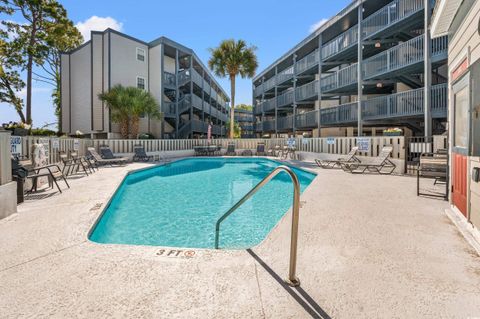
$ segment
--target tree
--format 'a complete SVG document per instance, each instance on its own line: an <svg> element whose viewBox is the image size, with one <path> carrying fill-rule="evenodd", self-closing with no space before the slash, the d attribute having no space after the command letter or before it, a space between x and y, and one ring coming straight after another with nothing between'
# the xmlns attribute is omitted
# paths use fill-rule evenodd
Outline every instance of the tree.
<svg viewBox="0 0 480 319"><path fill-rule="evenodd" d="M238 105L234 108L239 109L240 109L248 111L252 111L253 110L253 106L251 105L244 104L240 104Z"/></svg>
<svg viewBox="0 0 480 319"><path fill-rule="evenodd" d="M233 137L231 133L230 135L231 125L230 126L231 121L229 119L227 122L227 131L230 136L230 138L241 138L241 132L242 130L238 122L234 122L233 129Z"/></svg>
<svg viewBox="0 0 480 319"><path fill-rule="evenodd" d="M98 94L98 96L101 101L105 102L110 111L112 121L120 125L120 133L123 138L128 138L130 134L135 137L138 135L138 125L140 116L147 115L152 118L161 118L161 114L159 110L159 106L156 100L150 93L138 88L132 87L124 87L121 85L116 85L107 92Z"/></svg>
<svg viewBox="0 0 480 319"><path fill-rule="evenodd" d="M257 58L255 54L256 47L253 46L249 47L246 45L245 41L241 40L235 41L233 38L228 40L223 40L217 48L210 48L211 56L208 62L210 68L218 77L229 77L231 86L231 99L230 122L230 138L233 138L234 134L234 117L235 95L235 84L236 76L239 75L243 78L252 78L255 74L258 65Z"/></svg>
<svg viewBox="0 0 480 319"><path fill-rule="evenodd" d="M66 10L56 0L1 0L0 12L8 15L12 15L16 13L20 14L25 21L19 22L5 20L1 21L9 33L14 34L14 38L12 41L16 47L20 49L20 53L24 59L22 69L25 69L27 74L26 89L26 123L32 124L32 89L33 69L34 65L43 65L45 60L49 53L49 45L48 41L52 37L48 34L52 30L52 26L66 19Z"/></svg>
<svg viewBox="0 0 480 319"><path fill-rule="evenodd" d="M33 72L34 77L35 80L51 84L54 88L52 94L52 98L55 108L55 114L57 118L58 129L61 127L61 98L60 94L61 88L60 61L61 53L69 51L79 46L83 41L83 37L71 20L66 17L66 15L62 15L59 21L55 21L55 23L49 23L47 29L47 36L46 41L48 48L44 63L41 67L43 72Z"/></svg>
<svg viewBox="0 0 480 319"><path fill-rule="evenodd" d="M25 123L26 121L23 111L23 100L18 96L18 92L22 90L25 86L25 83L23 82L17 69L19 64L20 66L23 61L18 49L15 45L16 44L7 42L8 36L7 32L0 30L0 101L11 105L15 108L22 122Z"/></svg>
<svg viewBox="0 0 480 319"><path fill-rule="evenodd" d="M157 119L161 119L162 115L159 109L160 107L156 100L149 92L134 87L130 87L126 89L128 90L132 100L131 104L130 115L130 121L131 135L136 139L138 135L139 121L140 117L147 115L150 118Z"/></svg>

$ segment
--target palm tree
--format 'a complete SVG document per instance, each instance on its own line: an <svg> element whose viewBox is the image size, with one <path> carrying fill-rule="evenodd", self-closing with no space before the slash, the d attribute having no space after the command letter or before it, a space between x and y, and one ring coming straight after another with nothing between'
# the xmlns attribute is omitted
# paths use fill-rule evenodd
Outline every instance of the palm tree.
<svg viewBox="0 0 480 319"><path fill-rule="evenodd" d="M157 102L155 99L150 93L138 88L132 87L124 87L121 85L116 85L106 93L100 93L98 96L100 100L105 102L110 111L112 120L113 121L120 124L120 133L123 138L127 138L131 135L136 138L138 134L139 118L142 116L147 115L151 118L161 119L161 113Z"/></svg>
<svg viewBox="0 0 480 319"><path fill-rule="evenodd" d="M162 115L159 109L159 105L156 100L149 92L134 87L130 87L126 89L131 97L132 101L130 112L130 123L131 135L136 139L138 135L139 121L140 117L147 115L149 118L156 119L161 119Z"/></svg>
<svg viewBox="0 0 480 319"><path fill-rule="evenodd" d="M235 80L237 75L239 75L243 78L252 78L255 74L258 65L257 58L255 54L256 47L254 46L248 47L245 41L241 40L235 41L233 38L228 40L223 40L217 48L209 49L211 53L211 56L208 62L210 68L218 77L229 77L231 86L231 101L229 138L234 138L234 117L235 95Z"/></svg>
<svg viewBox="0 0 480 319"><path fill-rule="evenodd" d="M129 130L129 106L130 108L129 99L127 93L126 88L121 85L116 85L107 92L98 94L98 98L105 103L107 107L110 111L110 115L113 122L120 124L120 133L123 138L128 138Z"/></svg>
<svg viewBox="0 0 480 319"><path fill-rule="evenodd" d="M230 138L241 138L241 132L242 130L238 122L235 122L234 124L233 137ZM227 130L230 136L230 131L231 127L230 122L232 121L228 120L226 124L228 128L228 130Z"/></svg>

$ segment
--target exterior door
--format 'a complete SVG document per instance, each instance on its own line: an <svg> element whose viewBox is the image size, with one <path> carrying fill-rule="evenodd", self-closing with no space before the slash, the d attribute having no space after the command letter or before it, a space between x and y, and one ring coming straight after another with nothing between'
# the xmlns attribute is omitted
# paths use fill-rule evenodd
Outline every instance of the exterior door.
<svg viewBox="0 0 480 319"><path fill-rule="evenodd" d="M452 161L452 199L453 205L459 209L466 218L467 216L467 182L468 178L467 165L467 160L469 140L469 120L470 98L468 81L470 76L466 75L464 78L454 85L453 90L453 138Z"/></svg>

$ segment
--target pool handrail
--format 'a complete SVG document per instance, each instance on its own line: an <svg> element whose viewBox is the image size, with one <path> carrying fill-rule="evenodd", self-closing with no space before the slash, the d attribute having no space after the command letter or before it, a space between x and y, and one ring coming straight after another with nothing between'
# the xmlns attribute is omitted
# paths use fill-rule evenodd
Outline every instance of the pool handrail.
<svg viewBox="0 0 480 319"><path fill-rule="evenodd" d="M284 165L282 165L277 167L244 196L224 214L216 221L215 242L215 249L219 249L219 234L221 222L229 216L260 189L282 171L288 173L294 185L294 191L292 211L292 220L291 237L290 254L289 275L287 280L284 281L291 286L299 286L300 282L296 275L297 246L298 240L299 211L300 205L300 184L298 178L291 168Z"/></svg>

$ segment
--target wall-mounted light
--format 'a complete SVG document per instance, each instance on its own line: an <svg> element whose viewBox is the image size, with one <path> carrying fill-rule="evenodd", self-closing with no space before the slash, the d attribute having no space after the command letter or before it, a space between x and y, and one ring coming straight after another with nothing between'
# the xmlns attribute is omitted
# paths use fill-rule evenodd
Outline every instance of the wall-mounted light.
<svg viewBox="0 0 480 319"><path fill-rule="evenodd" d="M378 88L382 88L383 87L383 83L377 83L376 86Z"/></svg>
<svg viewBox="0 0 480 319"><path fill-rule="evenodd" d="M376 42L375 44L375 48L380 48L381 47L381 43L380 42Z"/></svg>

